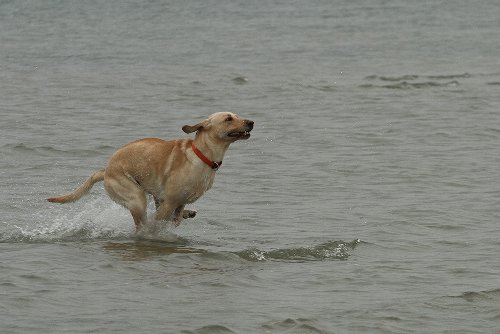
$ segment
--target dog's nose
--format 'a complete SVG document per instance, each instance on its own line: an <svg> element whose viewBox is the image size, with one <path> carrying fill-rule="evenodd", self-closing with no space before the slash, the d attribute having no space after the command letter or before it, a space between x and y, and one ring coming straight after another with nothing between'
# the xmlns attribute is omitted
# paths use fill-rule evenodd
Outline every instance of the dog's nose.
<svg viewBox="0 0 500 334"><path fill-rule="evenodd" d="M249 120L245 120L245 122L247 126L249 129L249 131L253 129L254 123L253 121Z"/></svg>

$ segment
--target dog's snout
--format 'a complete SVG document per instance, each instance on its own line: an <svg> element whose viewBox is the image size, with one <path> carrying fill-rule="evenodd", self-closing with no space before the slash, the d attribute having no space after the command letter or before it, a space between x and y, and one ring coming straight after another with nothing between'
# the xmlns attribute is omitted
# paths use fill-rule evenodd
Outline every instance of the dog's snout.
<svg viewBox="0 0 500 334"><path fill-rule="evenodd" d="M254 123L254 121L249 120L245 120L245 124L246 124L249 130L249 131L253 129Z"/></svg>

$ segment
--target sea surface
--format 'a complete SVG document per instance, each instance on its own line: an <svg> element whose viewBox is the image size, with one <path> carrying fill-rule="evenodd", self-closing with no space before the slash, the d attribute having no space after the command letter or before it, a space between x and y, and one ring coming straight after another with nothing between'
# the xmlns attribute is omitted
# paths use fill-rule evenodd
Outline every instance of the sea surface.
<svg viewBox="0 0 500 334"><path fill-rule="evenodd" d="M0 9L0 333L500 333L500 1L320 0L306 1L117 1L1 0ZM199 214L176 228L151 221L148 232L136 236L130 213L109 199L100 183L81 201L61 206L46 202L46 198L69 192L95 171L104 167L111 154L123 144L142 137L189 138L180 129L218 111L231 111L256 122L250 139L232 144L211 190L190 207Z"/></svg>

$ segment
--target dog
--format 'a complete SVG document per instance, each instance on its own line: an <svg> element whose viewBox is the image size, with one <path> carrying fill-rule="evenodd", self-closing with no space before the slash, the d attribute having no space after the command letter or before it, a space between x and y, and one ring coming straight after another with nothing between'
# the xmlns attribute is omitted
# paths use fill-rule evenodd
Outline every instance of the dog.
<svg viewBox="0 0 500 334"><path fill-rule="evenodd" d="M184 218L194 218L197 212L184 209L186 204L193 203L212 187L216 173L230 144L238 140L245 140L249 138L254 125L253 121L245 119L231 112L218 112L195 125L186 125L181 128L187 134L197 132L194 139L163 140L158 138L146 138L130 142L116 151L111 157L106 167L92 174L85 182L72 192L60 197L47 198L48 202L59 203L74 202L90 191L95 182L104 181L104 188L112 200L130 210L137 232L147 221L147 198L148 194L153 196L156 208L155 219L159 221L172 220L175 226L179 225Z"/></svg>

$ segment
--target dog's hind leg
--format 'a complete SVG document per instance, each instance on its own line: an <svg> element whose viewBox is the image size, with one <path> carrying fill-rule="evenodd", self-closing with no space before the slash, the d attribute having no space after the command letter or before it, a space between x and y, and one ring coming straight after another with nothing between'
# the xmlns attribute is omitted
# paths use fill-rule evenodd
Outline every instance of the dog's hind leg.
<svg viewBox="0 0 500 334"><path fill-rule="evenodd" d="M133 218L137 230L147 222L147 199L144 190L133 180L125 176L117 178L106 178L104 183L106 191L115 202L129 209Z"/></svg>

